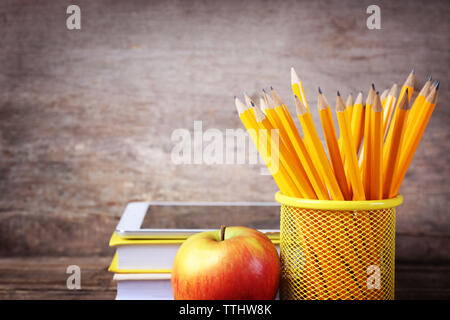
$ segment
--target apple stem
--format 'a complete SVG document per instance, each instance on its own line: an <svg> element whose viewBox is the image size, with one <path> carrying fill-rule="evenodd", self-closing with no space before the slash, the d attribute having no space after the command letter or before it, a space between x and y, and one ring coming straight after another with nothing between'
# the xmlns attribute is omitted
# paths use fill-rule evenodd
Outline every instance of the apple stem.
<svg viewBox="0 0 450 320"><path fill-rule="evenodd" d="M220 231L220 235L221 241L224 241L225 235L225 231L226 227L225 225L221 225Z"/></svg>

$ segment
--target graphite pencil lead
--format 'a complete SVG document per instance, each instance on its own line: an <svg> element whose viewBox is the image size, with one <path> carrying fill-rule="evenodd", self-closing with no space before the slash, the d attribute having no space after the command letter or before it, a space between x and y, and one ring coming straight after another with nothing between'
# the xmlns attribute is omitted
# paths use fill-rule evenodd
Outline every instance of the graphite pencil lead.
<svg viewBox="0 0 450 320"><path fill-rule="evenodd" d="M329 106L329 104L324 94L320 93L318 97L318 106L319 110L324 110L328 108Z"/></svg>
<svg viewBox="0 0 450 320"><path fill-rule="evenodd" d="M337 96L340 96L340 93L338 89L337 94Z"/></svg>
<svg viewBox="0 0 450 320"><path fill-rule="evenodd" d="M251 107L253 101L252 100L250 97L251 96L248 96L244 91L244 95L245 101L246 103L249 108Z"/></svg>
<svg viewBox="0 0 450 320"><path fill-rule="evenodd" d="M336 100L336 110L337 112L341 112L345 111L347 107L346 106L346 105L343 100L341 96L338 93Z"/></svg>
<svg viewBox="0 0 450 320"><path fill-rule="evenodd" d="M318 87L318 90L319 94L322 94L322 91L320 87Z"/></svg>
<svg viewBox="0 0 450 320"><path fill-rule="evenodd" d="M428 81L426 82L432 81L432 77L433 76L429 75L426 81Z"/></svg>
<svg viewBox="0 0 450 320"><path fill-rule="evenodd" d="M399 103L398 106L399 109L408 110L410 108L408 98L408 89L406 89L405 93L402 97L402 98Z"/></svg>

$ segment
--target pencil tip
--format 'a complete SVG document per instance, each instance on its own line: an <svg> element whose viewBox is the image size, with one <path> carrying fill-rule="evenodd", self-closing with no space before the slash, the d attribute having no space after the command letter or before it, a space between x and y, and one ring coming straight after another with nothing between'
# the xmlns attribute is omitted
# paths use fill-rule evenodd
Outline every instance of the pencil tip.
<svg viewBox="0 0 450 320"><path fill-rule="evenodd" d="M379 91L376 91L376 95L379 95Z"/></svg>
<svg viewBox="0 0 450 320"><path fill-rule="evenodd" d="M440 81L437 81L436 79L436 87L435 85L436 89L437 91L439 89Z"/></svg>
<svg viewBox="0 0 450 320"><path fill-rule="evenodd" d="M318 91L321 95L322 93L322 91L320 87L318 87Z"/></svg>
<svg viewBox="0 0 450 320"><path fill-rule="evenodd" d="M372 89L375 90L375 86L373 82L371 85L372 85Z"/></svg>
<svg viewBox="0 0 450 320"><path fill-rule="evenodd" d="M432 75L429 75L426 81L428 81L426 82L432 81Z"/></svg>
<svg viewBox="0 0 450 320"><path fill-rule="evenodd" d="M413 66L411 73L414 74L415 74L415 68Z"/></svg>
<svg viewBox="0 0 450 320"><path fill-rule="evenodd" d="M271 86L270 85L270 89L273 91L275 89Z"/></svg>
<svg viewBox="0 0 450 320"><path fill-rule="evenodd" d="M255 105L253 101L250 101L250 102L253 108L254 106L255 108Z"/></svg>
<svg viewBox="0 0 450 320"><path fill-rule="evenodd" d="M337 96L340 96L340 93L338 89L337 94Z"/></svg>
<svg viewBox="0 0 450 320"><path fill-rule="evenodd" d="M265 89L263 87L262 91L265 93L266 93Z"/></svg>

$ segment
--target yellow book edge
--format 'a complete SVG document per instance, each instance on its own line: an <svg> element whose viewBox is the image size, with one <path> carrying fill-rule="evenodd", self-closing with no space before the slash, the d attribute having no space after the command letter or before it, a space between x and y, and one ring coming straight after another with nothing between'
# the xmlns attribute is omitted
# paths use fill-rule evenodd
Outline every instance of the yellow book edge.
<svg viewBox="0 0 450 320"><path fill-rule="evenodd" d="M112 261L108 269L109 272L124 274L141 274L156 273L160 274L161 273L170 273L173 271L170 269L118 269L117 267L118 257L117 259L117 254L115 253Z"/></svg>
<svg viewBox="0 0 450 320"><path fill-rule="evenodd" d="M114 232L110 239L109 244L110 247L125 245L136 245L159 244L181 244L188 238L172 239L130 239L124 238L120 236L115 232ZM267 233L266 236L275 244L279 244L280 240L280 236L279 233Z"/></svg>
<svg viewBox="0 0 450 320"><path fill-rule="evenodd" d="M126 239L121 237L114 232L110 240L109 244L111 247L125 245L135 245L158 244L181 244L186 240L184 239ZM145 274L150 273L171 273L172 269L118 269L117 265L118 261L117 253L115 253L112 261L108 269L109 272L126 274L139 273ZM280 241L278 232L275 234L266 234L274 245L279 245Z"/></svg>

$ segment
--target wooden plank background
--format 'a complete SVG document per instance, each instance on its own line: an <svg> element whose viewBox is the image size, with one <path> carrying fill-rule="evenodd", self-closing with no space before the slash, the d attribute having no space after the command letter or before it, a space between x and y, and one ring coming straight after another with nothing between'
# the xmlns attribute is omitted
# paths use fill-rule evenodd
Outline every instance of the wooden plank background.
<svg viewBox="0 0 450 320"><path fill-rule="evenodd" d="M192 131L194 120L203 120L203 130L215 128L220 130L242 128L231 99L244 90L255 97L263 87L274 86L292 108L289 68L294 66L302 79L317 122L316 87L320 85L331 102L337 89L345 95L350 92L367 91L372 81L381 90L396 82L402 84L412 67L416 68L419 88L429 74L441 81L439 102L401 190L406 202L398 209L397 225L398 235L397 257L406 261L450 261L449 138L449 1L378 1L381 11L381 30L368 30L366 26L366 9L371 1L102 1L77 1L82 13L82 29L74 32L66 29L66 8L72 1L7 1L0 2L0 89L0 256L111 256L108 240L127 202L131 200L272 201L276 187L270 176L261 176L257 166L241 165L176 165L171 162L172 132L181 127Z"/></svg>

